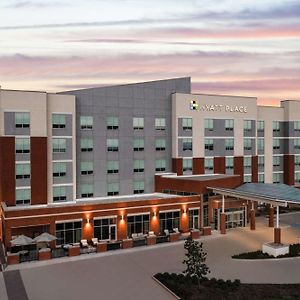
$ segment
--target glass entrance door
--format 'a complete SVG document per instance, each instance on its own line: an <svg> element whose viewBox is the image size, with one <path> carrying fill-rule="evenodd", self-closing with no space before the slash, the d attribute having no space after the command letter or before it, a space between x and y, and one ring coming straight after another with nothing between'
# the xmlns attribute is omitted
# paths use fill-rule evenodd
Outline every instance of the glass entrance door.
<svg viewBox="0 0 300 300"><path fill-rule="evenodd" d="M110 240L116 240L116 226L114 223L113 225L109 225L109 234Z"/></svg>

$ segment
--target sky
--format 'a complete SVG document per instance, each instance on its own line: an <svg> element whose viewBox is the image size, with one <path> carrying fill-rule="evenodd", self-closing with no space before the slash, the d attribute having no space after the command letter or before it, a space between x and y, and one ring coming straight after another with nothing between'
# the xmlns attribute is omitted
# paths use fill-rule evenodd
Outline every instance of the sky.
<svg viewBox="0 0 300 300"><path fill-rule="evenodd" d="M192 77L192 93L202 93L253 96L258 98L258 103L262 105L278 105L280 100L291 99L300 100L300 1L290 0L154 0L150 1L138 0L0 0L0 84L2 88L11 89L40 90L51 92L91 87L187 76Z"/></svg>

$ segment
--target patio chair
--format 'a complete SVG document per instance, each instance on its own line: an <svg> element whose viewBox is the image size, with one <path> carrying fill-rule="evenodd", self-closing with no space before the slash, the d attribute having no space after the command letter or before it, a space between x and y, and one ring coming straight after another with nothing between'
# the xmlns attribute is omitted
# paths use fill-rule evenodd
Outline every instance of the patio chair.
<svg viewBox="0 0 300 300"><path fill-rule="evenodd" d="M175 233L180 233L178 228L175 228L173 229Z"/></svg>
<svg viewBox="0 0 300 300"><path fill-rule="evenodd" d="M169 231L170 230L166 229L165 228L164 233L167 237L168 236L170 235Z"/></svg>
<svg viewBox="0 0 300 300"><path fill-rule="evenodd" d="M98 242L98 238L93 238L91 239L93 246L97 246Z"/></svg>
<svg viewBox="0 0 300 300"><path fill-rule="evenodd" d="M87 239L82 239L80 243L81 243L81 246L85 248L86 247L88 247L88 244Z"/></svg>
<svg viewBox="0 0 300 300"><path fill-rule="evenodd" d="M154 233L154 231L149 231L148 235L149 233L149 237L150 236L156 235Z"/></svg>

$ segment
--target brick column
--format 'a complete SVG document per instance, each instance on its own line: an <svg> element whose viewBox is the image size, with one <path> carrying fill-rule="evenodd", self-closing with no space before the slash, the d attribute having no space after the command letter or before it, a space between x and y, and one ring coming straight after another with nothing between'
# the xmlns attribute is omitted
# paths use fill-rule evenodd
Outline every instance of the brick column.
<svg viewBox="0 0 300 300"><path fill-rule="evenodd" d="M183 173L183 162L182 158L172 158L172 172L177 173L177 175L182 175Z"/></svg>
<svg viewBox="0 0 300 300"><path fill-rule="evenodd" d="M250 214L250 228L251 230L255 230L255 210L253 209L251 209Z"/></svg>
<svg viewBox="0 0 300 300"><path fill-rule="evenodd" d="M293 185L295 184L294 175L295 168L294 165L294 155L284 155L284 183L288 185Z"/></svg>
<svg viewBox="0 0 300 300"><path fill-rule="evenodd" d="M225 174L225 157L214 157L214 173Z"/></svg>
<svg viewBox="0 0 300 300"><path fill-rule="evenodd" d="M244 167L243 156L236 156L238 157L234 157L234 174L236 175L240 175L241 184L243 183L244 171Z"/></svg>
<svg viewBox="0 0 300 300"><path fill-rule="evenodd" d="M221 213L220 216L220 233L222 234L226 234L226 215L225 213Z"/></svg>
<svg viewBox="0 0 300 300"><path fill-rule="evenodd" d="M257 183L258 181L258 156L252 156L252 182Z"/></svg>
<svg viewBox="0 0 300 300"><path fill-rule="evenodd" d="M194 175L199 174L203 174L205 173L204 166L204 158L193 158L193 167L192 171Z"/></svg>
<svg viewBox="0 0 300 300"><path fill-rule="evenodd" d="M274 227L274 207L271 207L270 205L269 210L269 227Z"/></svg>
<svg viewBox="0 0 300 300"><path fill-rule="evenodd" d="M281 228L274 228L274 243L279 244L281 244Z"/></svg>

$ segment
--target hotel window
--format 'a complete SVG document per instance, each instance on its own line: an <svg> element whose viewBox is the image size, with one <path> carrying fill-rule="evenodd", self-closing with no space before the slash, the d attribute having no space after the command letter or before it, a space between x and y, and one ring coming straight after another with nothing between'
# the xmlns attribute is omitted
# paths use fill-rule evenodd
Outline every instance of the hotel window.
<svg viewBox="0 0 300 300"><path fill-rule="evenodd" d="M273 128L273 132L277 132L280 131L280 125L279 121L274 121L272 122Z"/></svg>
<svg viewBox="0 0 300 300"><path fill-rule="evenodd" d="M134 181L133 186L133 193L136 194L140 194L144 193L144 190L145 186L144 181Z"/></svg>
<svg viewBox="0 0 300 300"><path fill-rule="evenodd" d="M127 227L128 237L131 238L132 236L132 234L137 234L139 233L148 234L149 230L149 214L145 214L141 215L127 216Z"/></svg>
<svg viewBox="0 0 300 300"><path fill-rule="evenodd" d="M295 156L294 158L294 162L295 166L300 166L300 156Z"/></svg>
<svg viewBox="0 0 300 300"><path fill-rule="evenodd" d="M155 118L155 130L165 130L166 126L166 119L164 118Z"/></svg>
<svg viewBox="0 0 300 300"><path fill-rule="evenodd" d="M273 150L280 149L280 140L278 139L273 139Z"/></svg>
<svg viewBox="0 0 300 300"><path fill-rule="evenodd" d="M183 159L183 172L190 171L192 171L192 167L193 161L192 159Z"/></svg>
<svg viewBox="0 0 300 300"><path fill-rule="evenodd" d="M205 170L213 170L214 166L214 163L213 158L205 158L204 163Z"/></svg>
<svg viewBox="0 0 300 300"><path fill-rule="evenodd" d="M212 119L205 119L204 122L204 128L210 131L213 131L214 127L214 120Z"/></svg>
<svg viewBox="0 0 300 300"><path fill-rule="evenodd" d="M234 120L232 119L226 119L225 122L225 130L228 131L233 131L234 127Z"/></svg>
<svg viewBox="0 0 300 300"><path fill-rule="evenodd" d="M143 130L144 128L144 118L140 117L134 117L133 120L133 129L136 130Z"/></svg>
<svg viewBox="0 0 300 300"><path fill-rule="evenodd" d="M252 180L252 176L250 175L244 175L244 183L250 183Z"/></svg>
<svg viewBox="0 0 300 300"><path fill-rule="evenodd" d="M144 139L134 139L133 144L133 150L137 152L138 151L144 151Z"/></svg>
<svg viewBox="0 0 300 300"><path fill-rule="evenodd" d="M298 139L294 139L294 149L300 149L300 139L296 138Z"/></svg>
<svg viewBox="0 0 300 300"><path fill-rule="evenodd" d="M53 165L53 177L62 177L66 175L66 172L67 166L66 162L54 162Z"/></svg>
<svg viewBox="0 0 300 300"><path fill-rule="evenodd" d="M264 156L258 156L258 167L264 167Z"/></svg>
<svg viewBox="0 0 300 300"><path fill-rule="evenodd" d="M163 233L165 229L170 230L168 231L173 231L174 228L180 228L180 211L171 211L169 212L160 212L159 214L160 228L160 232Z"/></svg>
<svg viewBox="0 0 300 300"><path fill-rule="evenodd" d="M257 147L258 151L264 151L264 139L259 138L258 140L257 138Z"/></svg>
<svg viewBox="0 0 300 300"><path fill-rule="evenodd" d="M244 157L244 168L251 168L252 166L252 158L250 157Z"/></svg>
<svg viewBox="0 0 300 300"><path fill-rule="evenodd" d="M15 115L15 127L18 128L29 128L30 126L30 113L26 112L16 112Z"/></svg>
<svg viewBox="0 0 300 300"><path fill-rule="evenodd" d="M166 140L164 139L156 139L155 143L155 147L156 151L164 151L166 148Z"/></svg>
<svg viewBox="0 0 300 300"><path fill-rule="evenodd" d="M244 141L244 150L251 150L252 148L252 140L250 139L245 138Z"/></svg>
<svg viewBox="0 0 300 300"><path fill-rule="evenodd" d="M52 141L53 153L65 153L66 151L66 139L62 138L53 138Z"/></svg>
<svg viewBox="0 0 300 300"><path fill-rule="evenodd" d="M250 120L244 120L244 131L251 131L252 129L252 121Z"/></svg>
<svg viewBox="0 0 300 300"><path fill-rule="evenodd" d="M54 202L61 201L65 201L67 200L66 191L66 187L64 186L55 186L57 187L53 187L53 200Z"/></svg>
<svg viewBox="0 0 300 300"><path fill-rule="evenodd" d="M280 173L273 173L273 183L276 184L280 183Z"/></svg>
<svg viewBox="0 0 300 300"><path fill-rule="evenodd" d="M30 163L23 163L19 164L20 163L16 164L15 169L16 175L16 179L26 179L30 178Z"/></svg>
<svg viewBox="0 0 300 300"><path fill-rule="evenodd" d="M81 197L84 198L93 197L93 185L91 184L81 184Z"/></svg>
<svg viewBox="0 0 300 300"><path fill-rule="evenodd" d="M83 139L81 139L81 152L92 152L93 150L93 139L89 139L85 138Z"/></svg>
<svg viewBox="0 0 300 300"><path fill-rule="evenodd" d="M257 121L257 131L260 132L264 132L264 121Z"/></svg>
<svg viewBox="0 0 300 300"><path fill-rule="evenodd" d="M204 142L205 146L205 150L213 151L214 149L213 139L205 139Z"/></svg>
<svg viewBox="0 0 300 300"><path fill-rule="evenodd" d="M155 163L155 171L159 172L167 170L166 169L166 160L164 159L157 159Z"/></svg>
<svg viewBox="0 0 300 300"><path fill-rule="evenodd" d="M91 116L81 116L80 119L80 125L82 130L89 130L93 129L93 117Z"/></svg>
<svg viewBox="0 0 300 300"><path fill-rule="evenodd" d="M119 121L118 117L109 116L109 118L108 116L106 120L107 124L107 129L110 130L115 130L119 128Z"/></svg>
<svg viewBox="0 0 300 300"><path fill-rule="evenodd" d="M258 182L260 183L264 183L264 174L258 174Z"/></svg>
<svg viewBox="0 0 300 300"><path fill-rule="evenodd" d="M89 175L93 174L93 162L84 161L86 162L81 162L80 167L81 165L81 175Z"/></svg>
<svg viewBox="0 0 300 300"><path fill-rule="evenodd" d="M112 152L117 152L118 150L118 139L107 139L107 151Z"/></svg>
<svg viewBox="0 0 300 300"><path fill-rule="evenodd" d="M294 131L300 131L300 121L294 121Z"/></svg>
<svg viewBox="0 0 300 300"><path fill-rule="evenodd" d="M233 169L234 165L234 161L233 157L226 157L225 162L225 166L227 170L232 169Z"/></svg>
<svg viewBox="0 0 300 300"><path fill-rule="evenodd" d="M182 147L183 151L192 151L192 139L188 138L184 139L182 139Z"/></svg>
<svg viewBox="0 0 300 300"><path fill-rule="evenodd" d="M189 229L199 229L199 209L189 209L188 213L189 219Z"/></svg>
<svg viewBox="0 0 300 300"><path fill-rule="evenodd" d="M281 158L280 156L273 156L273 167L279 167L280 166L280 162Z"/></svg>
<svg viewBox="0 0 300 300"><path fill-rule="evenodd" d="M298 183L299 185L300 181L300 173L295 173L295 178L294 176L295 182L296 183Z"/></svg>
<svg viewBox="0 0 300 300"><path fill-rule="evenodd" d="M234 150L234 139L225 139L225 150Z"/></svg>
<svg viewBox="0 0 300 300"><path fill-rule="evenodd" d="M55 129L61 129L66 127L66 119L65 115L61 114L52 114L52 128Z"/></svg>
<svg viewBox="0 0 300 300"><path fill-rule="evenodd" d="M94 237L99 239L100 240L114 240L116 236L112 236L111 233L111 227L115 228L116 226L117 221L116 218L106 218L104 219L94 219Z"/></svg>
<svg viewBox="0 0 300 300"><path fill-rule="evenodd" d="M119 193L119 183L108 183L107 188L107 195L110 196L118 195Z"/></svg>
<svg viewBox="0 0 300 300"><path fill-rule="evenodd" d="M56 243L57 245L61 245L75 243L81 242L80 241L82 237L82 222L80 221L72 221L70 222L60 223L56 223L56 236L57 238Z"/></svg>
<svg viewBox="0 0 300 300"><path fill-rule="evenodd" d="M133 165L133 170L135 173L144 172L144 160L134 160Z"/></svg>
<svg viewBox="0 0 300 300"><path fill-rule="evenodd" d="M31 189L17 189L16 192L16 205L29 205L31 200Z"/></svg>
<svg viewBox="0 0 300 300"><path fill-rule="evenodd" d="M182 127L183 131L191 131L192 129L192 118L182 118Z"/></svg>
<svg viewBox="0 0 300 300"><path fill-rule="evenodd" d="M30 139L28 138L17 138L16 137L15 142L16 153L23 153L21 154L29 153L30 151Z"/></svg>
<svg viewBox="0 0 300 300"><path fill-rule="evenodd" d="M109 174L113 174L113 173L115 174L119 172L119 161L118 161L110 160L112 161L107 161L107 173Z"/></svg>

